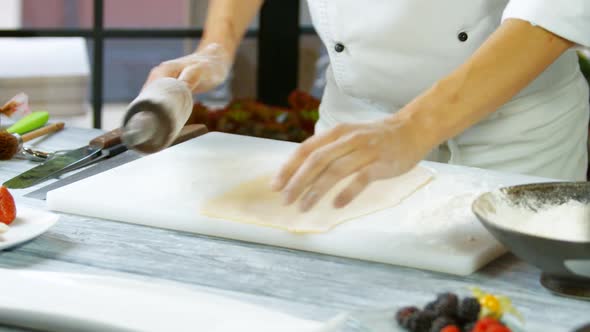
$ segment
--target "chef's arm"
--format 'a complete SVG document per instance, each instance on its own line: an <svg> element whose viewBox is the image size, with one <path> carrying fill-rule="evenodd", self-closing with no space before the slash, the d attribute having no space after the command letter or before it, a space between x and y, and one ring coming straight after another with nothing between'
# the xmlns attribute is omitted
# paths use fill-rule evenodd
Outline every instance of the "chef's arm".
<svg viewBox="0 0 590 332"><path fill-rule="evenodd" d="M204 29L203 37L197 49L191 54L179 58L166 61L155 67L151 70L143 87L158 79L167 77L176 78L185 82L194 93L200 93L209 91L225 81L235 58L235 54L249 24L260 8L264 0L209 0L208 13Z"/></svg>
<svg viewBox="0 0 590 332"><path fill-rule="evenodd" d="M238 47L249 25L262 6L263 0L209 0L208 12L204 28L204 33L199 48L200 50L207 45L213 43L221 45L233 58Z"/></svg>
<svg viewBox="0 0 590 332"><path fill-rule="evenodd" d="M385 120L355 124L343 124L312 137L299 146L273 180L271 185L274 191L282 191L288 205L300 199L300 210L309 210L339 181L353 174L353 180L337 196L333 203L334 207L343 207L352 201L374 181L398 176L409 171L437 145L459 134L499 108L530 83L562 54L571 47L573 43L522 20L506 20L468 61L408 104L400 111Z"/></svg>
<svg viewBox="0 0 590 332"><path fill-rule="evenodd" d="M541 28L522 20L510 19L505 21L475 53L461 66L449 75L435 84L431 88L408 104L398 115L403 119L407 119L410 125L419 130L424 144L431 148L457 135L495 111L512 98L530 83L567 50L575 44Z"/></svg>

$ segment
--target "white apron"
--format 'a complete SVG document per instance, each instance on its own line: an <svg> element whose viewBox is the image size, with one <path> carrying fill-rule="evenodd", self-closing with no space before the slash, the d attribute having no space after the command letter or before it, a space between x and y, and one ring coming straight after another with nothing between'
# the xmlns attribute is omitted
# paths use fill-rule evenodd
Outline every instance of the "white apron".
<svg viewBox="0 0 590 332"><path fill-rule="evenodd" d="M395 112L459 66L470 56L500 24L509 0L308 0L314 26L328 50L330 61L316 131L321 132L339 123L377 120ZM568 180L584 180L586 175L589 107L588 85L580 72L576 55L573 50L566 53L515 98L484 120L433 151L429 159L441 162Z"/></svg>

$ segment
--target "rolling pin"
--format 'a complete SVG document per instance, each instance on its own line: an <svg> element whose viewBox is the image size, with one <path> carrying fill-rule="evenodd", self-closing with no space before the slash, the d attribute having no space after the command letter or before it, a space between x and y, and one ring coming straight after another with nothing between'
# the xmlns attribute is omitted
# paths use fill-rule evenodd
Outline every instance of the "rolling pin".
<svg viewBox="0 0 590 332"><path fill-rule="evenodd" d="M172 78L160 78L147 85L139 95L130 103L125 114L122 127L122 140L128 149L147 154L158 152L170 146L179 134L192 112L193 104L192 93L185 82Z"/></svg>

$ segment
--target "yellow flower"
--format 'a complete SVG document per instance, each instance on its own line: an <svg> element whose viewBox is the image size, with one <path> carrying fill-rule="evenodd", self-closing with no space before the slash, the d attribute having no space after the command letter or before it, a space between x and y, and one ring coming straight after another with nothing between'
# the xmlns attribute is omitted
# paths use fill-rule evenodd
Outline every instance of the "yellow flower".
<svg viewBox="0 0 590 332"><path fill-rule="evenodd" d="M500 313L501 310L500 303L497 297L493 295L489 294L488 294L479 299L481 307L488 309L491 313L496 314Z"/></svg>
<svg viewBox="0 0 590 332"><path fill-rule="evenodd" d="M480 317L491 317L499 320L507 313L511 314L517 318L522 322L523 318L522 316L516 309L512 304L511 300L507 297L484 292L484 291L476 287L472 287L471 289L473 296L479 300L481 307Z"/></svg>

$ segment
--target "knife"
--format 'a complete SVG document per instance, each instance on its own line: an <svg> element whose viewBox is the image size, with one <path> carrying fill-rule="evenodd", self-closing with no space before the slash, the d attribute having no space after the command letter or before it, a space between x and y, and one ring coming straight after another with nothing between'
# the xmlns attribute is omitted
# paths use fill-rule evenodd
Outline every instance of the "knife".
<svg viewBox="0 0 590 332"><path fill-rule="evenodd" d="M57 181L46 186L24 195L26 197L45 200L47 192L103 172L143 157L140 153L133 151L125 151L115 150L114 147L106 150L111 150L107 160L101 162L96 165L87 168L65 178ZM188 125L183 128L175 140L172 144L173 145L179 144L207 133L207 128L203 125L196 124L194 125Z"/></svg>
<svg viewBox="0 0 590 332"><path fill-rule="evenodd" d="M85 167L95 163L101 160L114 157L128 150L126 145L122 143L101 150L101 154L97 156L84 162L74 164L70 166L66 167L60 172L55 176L60 176L71 171ZM172 144L173 145L179 144L188 140L202 135L207 133L207 128L205 125L196 124L183 127L175 139Z"/></svg>
<svg viewBox="0 0 590 332"><path fill-rule="evenodd" d="M77 165L81 165L100 155L102 150L121 144L121 140L122 130L119 128L106 133L91 140L88 145L77 149L71 150L62 154L57 155L53 158L5 182L3 185L8 188L15 189L20 189L27 188L42 182L55 176L65 169L73 169Z"/></svg>

